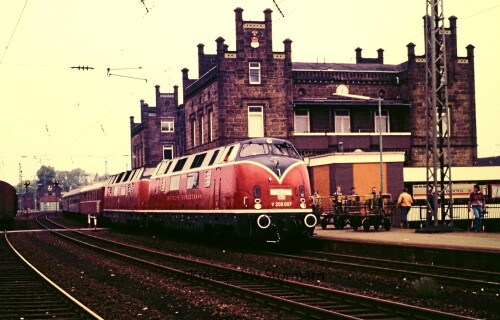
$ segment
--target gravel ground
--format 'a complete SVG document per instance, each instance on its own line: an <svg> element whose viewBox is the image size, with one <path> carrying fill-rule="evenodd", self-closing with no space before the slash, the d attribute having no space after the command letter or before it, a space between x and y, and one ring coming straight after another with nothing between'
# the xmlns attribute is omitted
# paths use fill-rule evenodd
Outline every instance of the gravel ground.
<svg viewBox="0 0 500 320"><path fill-rule="evenodd" d="M52 279L81 301L106 319L289 319L291 317L263 307L259 305L194 285L166 276L160 276L149 271L130 266L123 266L123 262L104 257L96 260L96 254L63 241L47 233L15 234L10 236L15 245L41 270L50 274ZM205 246L200 244L173 242L160 237L148 235L128 235L100 231L95 234L112 238L116 240L163 250L173 253L224 264L233 268L271 275L276 277L301 279L319 285L350 292L363 294L413 305L433 308L444 311L485 319L500 319L497 307L499 303L499 296L482 291L470 292L443 286L438 287L438 296L431 298L418 298L415 294L411 281L397 277L375 276L341 268L335 269L283 258L266 257L250 252L242 252L230 245ZM29 220L18 223L21 228L31 228Z"/></svg>
<svg viewBox="0 0 500 320"><path fill-rule="evenodd" d="M269 319L274 320L291 319L290 317L252 302L242 300L214 290L208 289L168 276L163 276L144 269L126 265L120 261L91 252L60 239L46 232L9 234L9 238L16 248L34 265L65 290L102 317L106 319L243 319ZM18 228L34 229L36 226L33 221L25 220L18 223Z"/></svg>
<svg viewBox="0 0 500 320"><path fill-rule="evenodd" d="M441 311L459 314L482 319L500 319L498 308L500 298L498 294L480 290L472 291L449 286L437 285L437 296L430 298L421 298L416 295L412 280L396 276L368 275L361 272L340 268L332 268L305 262L298 262L292 259L263 256L250 252L244 252L230 245L203 246L195 243L182 243L170 241L161 237L151 236L139 236L120 234L112 234L113 238L125 242L131 241L135 244L158 249L202 260L220 263L232 268L244 270L255 273L259 273L277 277L303 281L335 289L400 302L411 305L436 309Z"/></svg>

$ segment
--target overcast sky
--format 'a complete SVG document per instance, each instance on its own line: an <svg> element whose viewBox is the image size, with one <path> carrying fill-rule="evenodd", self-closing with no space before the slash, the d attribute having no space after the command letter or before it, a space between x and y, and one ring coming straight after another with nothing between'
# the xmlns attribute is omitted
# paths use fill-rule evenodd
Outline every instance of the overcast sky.
<svg viewBox="0 0 500 320"><path fill-rule="evenodd" d="M139 102L142 98L151 105L155 105L154 94L157 83L163 92L172 92L175 84L181 89L181 68L188 68L192 78L197 76L197 45L203 42L207 54L215 54L215 39L222 35L231 50L235 50L235 7L243 8L243 20L263 21L265 8L273 9L273 51L283 51L283 39L292 39L292 60L296 62L326 62L355 63L355 47L363 48L363 57L376 57L378 48L384 49L384 63L396 65L407 60L407 43L414 42L417 56L423 54L423 17L426 11L426 0L315 0L307 1L285 0L197 0L95 0L0 0L0 179L16 185L19 180L19 165L23 166L23 179L33 179L41 164L52 166L57 170L80 168L91 174L104 174L107 167L110 174L130 168L130 144L129 117L134 115L139 122ZM500 107L498 100L500 64L500 0L444 0L444 16L457 16L458 56L466 56L466 45L475 45L476 96L479 157L500 155L500 142L498 126ZM130 77L107 76L107 69L129 68L110 72ZM87 71L70 67L86 66L95 68Z"/></svg>

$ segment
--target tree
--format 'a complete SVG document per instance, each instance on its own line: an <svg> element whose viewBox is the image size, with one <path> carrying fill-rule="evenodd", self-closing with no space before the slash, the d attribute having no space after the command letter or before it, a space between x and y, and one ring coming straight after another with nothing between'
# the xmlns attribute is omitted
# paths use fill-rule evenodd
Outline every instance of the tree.
<svg viewBox="0 0 500 320"><path fill-rule="evenodd" d="M42 165L40 169L37 172L37 176L39 181L39 185L40 185L45 189L47 185L52 184L53 184L54 181L56 176L56 172L54 169L54 167Z"/></svg>
<svg viewBox="0 0 500 320"><path fill-rule="evenodd" d="M70 171L57 171L55 179L59 181L59 185L63 191L67 191L83 186L88 185L90 180L88 176L83 169L78 168Z"/></svg>

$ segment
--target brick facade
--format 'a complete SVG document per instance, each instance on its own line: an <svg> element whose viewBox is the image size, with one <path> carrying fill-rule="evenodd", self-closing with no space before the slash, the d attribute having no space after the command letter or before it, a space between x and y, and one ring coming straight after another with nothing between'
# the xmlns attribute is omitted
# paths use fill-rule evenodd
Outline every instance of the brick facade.
<svg viewBox="0 0 500 320"><path fill-rule="evenodd" d="M154 167L166 157L175 157L182 154L180 137L183 130L183 124L179 122L178 91L178 87L174 86L174 93L160 93L160 86L156 85L156 106L150 106L142 100L140 101L141 113L141 122L137 123L134 122L134 116L130 117L131 147L131 165L132 169L143 167Z"/></svg>
<svg viewBox="0 0 500 320"><path fill-rule="evenodd" d="M380 149L378 125L382 123L383 151L405 152L405 166L425 166L427 154L426 143L426 77L425 46L421 55L415 55L415 43L407 44L408 60L398 64L384 64L384 49L378 49L375 58L363 57L361 48L355 48L356 63L320 63L292 62L292 40L283 40L283 51L273 51L271 9L264 10L264 21L243 21L243 9L235 8L236 40L235 50L230 50L222 37L216 38L216 54L205 54L203 44L198 44L198 77L191 77L187 68L182 69L183 103L177 110L176 137L168 139L177 146L176 156L193 153L254 136L265 136L289 139L305 157L336 152L351 152L356 150L376 152ZM450 27L445 30L448 74L448 97L450 112L452 166L471 166L477 162L477 146L474 61L474 46L468 45L466 57L457 57L457 18L452 16L449 20ZM132 166L153 164L160 158L151 148L161 148L157 129L143 132L131 120L132 142L132 154L139 159ZM352 95L371 97L370 101L340 95L347 90ZM140 103L144 123L149 111ZM377 116L380 102L383 117ZM148 160L148 154L155 157ZM153 122L148 120L152 129Z"/></svg>

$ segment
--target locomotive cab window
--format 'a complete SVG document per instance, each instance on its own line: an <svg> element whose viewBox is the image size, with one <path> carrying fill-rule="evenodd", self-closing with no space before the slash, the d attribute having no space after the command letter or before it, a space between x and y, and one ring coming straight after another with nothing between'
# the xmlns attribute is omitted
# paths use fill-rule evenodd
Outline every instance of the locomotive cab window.
<svg viewBox="0 0 500 320"><path fill-rule="evenodd" d="M200 167L202 165L203 161L205 158L207 154L205 153L201 153L203 154L196 155L190 167L191 169Z"/></svg>
<svg viewBox="0 0 500 320"><path fill-rule="evenodd" d="M216 160L219 153L220 149L219 149L215 150L215 151L212 156L209 163L207 164L210 166L214 164L215 160Z"/></svg>
<svg viewBox="0 0 500 320"><path fill-rule="evenodd" d="M187 158L181 158L183 159L179 159L176 164L173 170L173 172L181 171L183 169L185 162L186 164Z"/></svg>
<svg viewBox="0 0 500 320"><path fill-rule="evenodd" d="M276 155L292 157L293 158L300 158L300 156L293 146L286 143L276 143L272 145L272 153Z"/></svg>
<svg viewBox="0 0 500 320"><path fill-rule="evenodd" d="M262 144L251 143L247 143L242 145L240 152L240 157L245 158L243 157L247 157L259 155L264 155L269 153L269 150L268 150L266 145Z"/></svg>
<svg viewBox="0 0 500 320"><path fill-rule="evenodd" d="M226 149L227 150L221 162L227 162L232 161L234 160L236 156L236 152L233 152L235 145L233 145Z"/></svg>

